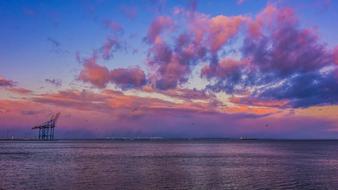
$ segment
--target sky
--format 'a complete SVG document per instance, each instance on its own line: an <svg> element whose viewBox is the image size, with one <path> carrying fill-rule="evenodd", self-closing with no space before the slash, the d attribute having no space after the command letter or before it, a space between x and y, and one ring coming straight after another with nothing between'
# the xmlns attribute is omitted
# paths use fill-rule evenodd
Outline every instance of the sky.
<svg viewBox="0 0 338 190"><path fill-rule="evenodd" d="M328 0L230 0L218 1L196 0L113 0L17 0L0 2L0 139L10 136L31 138L38 134L30 128L47 120L53 113L62 112L55 131L57 138L153 137L176 138L238 138L242 136L253 138L312 139L336 139L338 135L338 34L338 1Z"/></svg>

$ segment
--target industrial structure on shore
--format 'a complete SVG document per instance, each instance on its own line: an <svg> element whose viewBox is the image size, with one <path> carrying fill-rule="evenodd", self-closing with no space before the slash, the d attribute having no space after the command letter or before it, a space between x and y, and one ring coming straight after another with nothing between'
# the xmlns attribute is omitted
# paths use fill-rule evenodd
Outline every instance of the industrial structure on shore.
<svg viewBox="0 0 338 190"><path fill-rule="evenodd" d="M32 128L33 130L38 129L38 139L41 140L53 140L54 138L54 130L56 126L56 123L60 115L60 113L56 113L56 114L51 116L51 118L47 121L39 125L35 126Z"/></svg>

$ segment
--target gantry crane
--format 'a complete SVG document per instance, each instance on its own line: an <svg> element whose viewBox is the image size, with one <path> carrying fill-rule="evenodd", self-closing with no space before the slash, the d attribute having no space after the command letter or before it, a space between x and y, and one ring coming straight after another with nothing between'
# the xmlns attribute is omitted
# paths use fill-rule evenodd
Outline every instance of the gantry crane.
<svg viewBox="0 0 338 190"><path fill-rule="evenodd" d="M37 129L39 130L38 137L39 140L53 140L54 138L54 128L56 127L56 123L61 113L59 112L54 115L50 116L52 117L47 121L39 125L33 127L32 129Z"/></svg>

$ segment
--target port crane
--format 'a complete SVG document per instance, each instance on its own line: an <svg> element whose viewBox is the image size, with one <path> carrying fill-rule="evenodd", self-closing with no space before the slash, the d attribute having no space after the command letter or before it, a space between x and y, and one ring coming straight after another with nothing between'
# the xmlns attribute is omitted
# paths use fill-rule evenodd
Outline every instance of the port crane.
<svg viewBox="0 0 338 190"><path fill-rule="evenodd" d="M39 125L32 127L33 131L34 130L38 129L38 139L41 140L53 140L54 138L54 130L56 126L56 123L61 113L59 112L51 116L51 118L47 121Z"/></svg>

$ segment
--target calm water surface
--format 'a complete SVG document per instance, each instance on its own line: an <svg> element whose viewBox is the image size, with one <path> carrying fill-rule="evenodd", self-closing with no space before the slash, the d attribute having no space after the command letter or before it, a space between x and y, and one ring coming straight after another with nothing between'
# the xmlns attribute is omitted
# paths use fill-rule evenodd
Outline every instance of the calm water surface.
<svg viewBox="0 0 338 190"><path fill-rule="evenodd" d="M68 189L80 190L85 189L130 189L134 190L141 189L149 190L156 189L251 189L338 189L338 141L233 141L217 142L199 141L189 142L118 142L96 141L59 141L55 142L0 142L0 189Z"/></svg>

